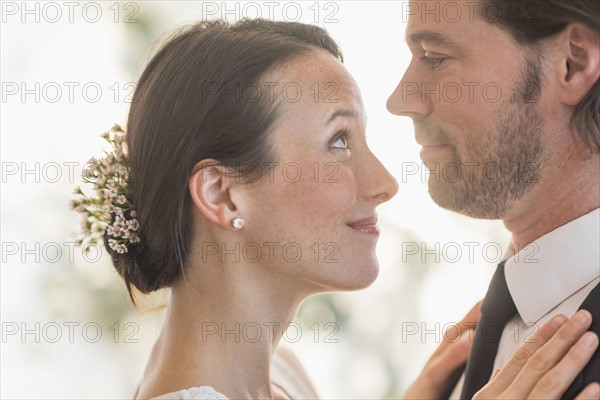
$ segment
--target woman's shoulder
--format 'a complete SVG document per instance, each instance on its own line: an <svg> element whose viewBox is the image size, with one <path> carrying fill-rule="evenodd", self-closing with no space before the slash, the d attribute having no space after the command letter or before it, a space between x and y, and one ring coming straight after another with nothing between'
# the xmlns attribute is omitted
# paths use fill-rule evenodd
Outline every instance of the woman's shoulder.
<svg viewBox="0 0 600 400"><path fill-rule="evenodd" d="M194 387L182 390L175 392L168 393L154 398L151 400L229 400L226 396L218 392L209 386L201 386L199 387Z"/></svg>

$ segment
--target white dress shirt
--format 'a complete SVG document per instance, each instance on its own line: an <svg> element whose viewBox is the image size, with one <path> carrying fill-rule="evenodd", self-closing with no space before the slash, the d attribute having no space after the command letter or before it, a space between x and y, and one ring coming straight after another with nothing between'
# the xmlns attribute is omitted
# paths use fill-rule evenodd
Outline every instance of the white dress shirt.
<svg viewBox="0 0 600 400"><path fill-rule="evenodd" d="M578 309L594 287L600 283L600 209L597 209L548 233L506 260L505 273L508 287L518 312L505 326L494 363L493 371L502 368L521 344L533 336L542 325L558 314L562 314L570 318ZM449 398L459 400L464 380L464 373Z"/></svg>

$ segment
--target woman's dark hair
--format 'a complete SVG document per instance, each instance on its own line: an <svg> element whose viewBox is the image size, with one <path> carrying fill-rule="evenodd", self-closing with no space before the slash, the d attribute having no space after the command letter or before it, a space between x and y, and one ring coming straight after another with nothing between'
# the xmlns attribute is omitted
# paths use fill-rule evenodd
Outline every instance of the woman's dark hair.
<svg viewBox="0 0 600 400"><path fill-rule="evenodd" d="M248 165L260 165L272 157L267 135L277 116L277 103L267 95L268 88L259 85L267 73L292 58L322 48L343 62L340 50L326 31L319 27L297 23L256 20L243 20L233 24L222 21L203 21L182 29L172 36L151 60L139 79L127 121L127 141L131 170L128 185L129 200L135 208L140 224L139 231L140 243L130 244L128 253L118 254L109 249L115 268L124 279L133 303L132 285L144 294L172 285L183 271L192 238L192 206L188 183L193 167L203 159L216 159L222 166L238 168Z"/></svg>
<svg viewBox="0 0 600 400"><path fill-rule="evenodd" d="M600 0L481 0L483 18L489 22L496 23L509 32L522 45L534 45L562 31L569 23L574 22L583 23L600 36ZM594 152L600 152L600 80L598 80L588 94L577 106L571 118L571 124L579 134L584 143Z"/></svg>

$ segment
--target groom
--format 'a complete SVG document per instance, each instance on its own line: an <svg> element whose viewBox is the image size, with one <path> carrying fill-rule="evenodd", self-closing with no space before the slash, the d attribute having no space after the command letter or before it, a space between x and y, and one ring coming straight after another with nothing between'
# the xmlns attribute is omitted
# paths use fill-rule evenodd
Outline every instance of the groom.
<svg viewBox="0 0 600 400"><path fill-rule="evenodd" d="M388 110L394 114L413 118L416 140L423 148L420 155L426 168L439 171L450 165L462 172L460 180L428 179L429 191L434 201L442 207L474 218L501 219L512 234L512 240L490 286L482 307L482 316L464 374L445 396L470 399L509 358L534 329L559 313L571 317L580 307L589 310L595 319L590 329L599 334L600 310L600 210L600 2L596 0L494 0L462 1L431 0L405 2L402 10L409 16L405 37L413 57L400 83L388 100ZM600 351L596 353L563 397L571 398L590 382L600 380Z"/></svg>

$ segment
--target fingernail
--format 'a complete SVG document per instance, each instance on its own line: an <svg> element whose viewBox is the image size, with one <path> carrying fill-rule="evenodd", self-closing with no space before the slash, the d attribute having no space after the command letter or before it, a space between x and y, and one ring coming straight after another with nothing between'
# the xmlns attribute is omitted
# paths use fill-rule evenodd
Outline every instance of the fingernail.
<svg viewBox="0 0 600 400"><path fill-rule="evenodd" d="M590 332L589 332L584 335L582 340L584 345L587 347L591 347L590 348L595 346L598 340L597 336L594 334Z"/></svg>
<svg viewBox="0 0 600 400"><path fill-rule="evenodd" d="M576 313L574 317L574 321L579 324L582 325L586 324L590 319L591 318L590 313L584 310L581 310Z"/></svg>
<svg viewBox="0 0 600 400"><path fill-rule="evenodd" d="M554 328L558 328L564 324L566 322L567 318L563 315L557 315L557 316L553 318L551 326Z"/></svg>

